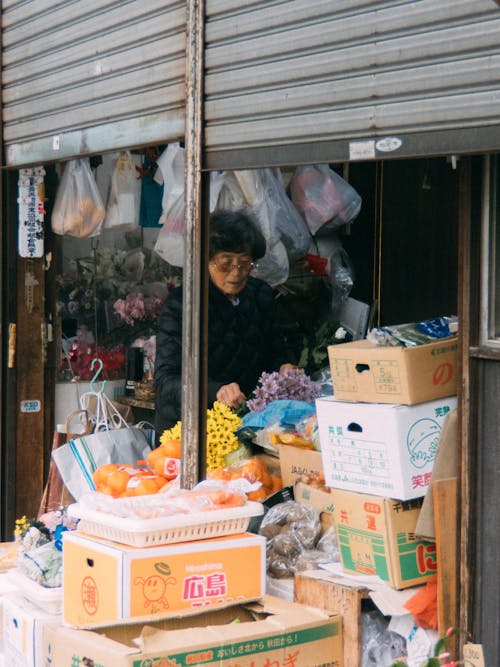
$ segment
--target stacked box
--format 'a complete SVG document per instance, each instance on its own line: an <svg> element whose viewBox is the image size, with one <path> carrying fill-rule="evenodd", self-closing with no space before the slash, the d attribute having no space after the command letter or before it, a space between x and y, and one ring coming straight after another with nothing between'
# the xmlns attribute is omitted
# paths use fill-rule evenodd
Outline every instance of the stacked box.
<svg viewBox="0 0 500 667"><path fill-rule="evenodd" d="M416 538L415 529L422 502L422 498L406 501L402 501L370 495L333 489L334 515L342 563L345 572L376 575L396 589L406 588L424 583L436 574L437 567L435 543Z"/></svg>
<svg viewBox="0 0 500 667"><path fill-rule="evenodd" d="M410 347L379 346L366 339L343 344L329 346L328 350L334 393L337 399L361 402L396 403L411 405L449 396L456 394L457 380L457 337L450 337L427 344Z"/></svg>
<svg viewBox="0 0 500 667"><path fill-rule="evenodd" d="M115 624L189 615L257 599L265 594L265 537L249 533L153 547L138 548L75 532L65 533L63 555L63 619L65 624L75 627L88 628Z"/></svg>
<svg viewBox="0 0 500 667"><path fill-rule="evenodd" d="M105 667L134 667L178 665L203 665L208 667L259 667L286 665L343 667L342 617L329 615L317 609L265 595L259 602L208 611L194 617L158 620L147 625L124 625L89 631L57 626L44 627L44 665L101 665Z"/></svg>
<svg viewBox="0 0 500 667"><path fill-rule="evenodd" d="M329 487L406 500L424 496L428 488L443 424L447 414L457 406L456 396L452 396L411 406L395 404L353 403L329 397L317 399L316 406L325 482Z"/></svg>

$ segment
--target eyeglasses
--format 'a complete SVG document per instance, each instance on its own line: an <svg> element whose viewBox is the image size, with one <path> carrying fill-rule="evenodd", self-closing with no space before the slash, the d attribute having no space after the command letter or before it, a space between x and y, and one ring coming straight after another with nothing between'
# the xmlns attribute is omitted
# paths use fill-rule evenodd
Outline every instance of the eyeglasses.
<svg viewBox="0 0 500 667"><path fill-rule="evenodd" d="M241 260L236 263L231 258L216 261L212 259L212 264L220 271L224 273L229 273L235 269L240 270L244 272L249 272L257 268L258 264L250 260Z"/></svg>

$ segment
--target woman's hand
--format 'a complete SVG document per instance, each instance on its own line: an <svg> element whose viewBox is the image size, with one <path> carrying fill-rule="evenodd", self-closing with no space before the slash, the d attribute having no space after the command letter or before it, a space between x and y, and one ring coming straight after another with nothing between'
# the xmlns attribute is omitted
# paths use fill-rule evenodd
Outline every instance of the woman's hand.
<svg viewBox="0 0 500 667"><path fill-rule="evenodd" d="M240 386L234 382L229 384L222 386L218 391L216 395L217 400L222 403L229 407L238 408L242 404L245 399L245 395L241 391Z"/></svg>

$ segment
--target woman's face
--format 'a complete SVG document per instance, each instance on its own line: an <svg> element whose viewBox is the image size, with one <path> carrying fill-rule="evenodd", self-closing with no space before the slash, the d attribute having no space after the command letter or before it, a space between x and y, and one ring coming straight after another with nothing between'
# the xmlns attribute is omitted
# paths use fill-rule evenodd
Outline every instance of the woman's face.
<svg viewBox="0 0 500 667"><path fill-rule="evenodd" d="M246 285L250 273L255 265L249 252L236 253L221 251L214 255L209 262L209 272L212 280L216 287L228 297L233 297L240 293Z"/></svg>

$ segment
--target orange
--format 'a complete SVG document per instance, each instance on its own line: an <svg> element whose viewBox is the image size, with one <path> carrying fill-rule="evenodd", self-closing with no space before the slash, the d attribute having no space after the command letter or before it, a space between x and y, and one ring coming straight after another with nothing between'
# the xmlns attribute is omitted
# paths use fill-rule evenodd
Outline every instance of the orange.
<svg viewBox="0 0 500 667"><path fill-rule="evenodd" d="M161 448L163 451L165 456L168 457L180 459L182 455L182 451L181 440L172 439L162 443Z"/></svg>
<svg viewBox="0 0 500 667"><path fill-rule="evenodd" d="M119 468L119 464L109 463L110 464L105 464L96 469L93 474L93 479L96 486L98 488L104 484L106 484L108 476Z"/></svg>
<svg viewBox="0 0 500 667"><path fill-rule="evenodd" d="M109 475L107 482L107 485L110 490L113 497L118 497L124 494L127 488L127 485L131 477L131 476L127 471L123 469L119 469Z"/></svg>

